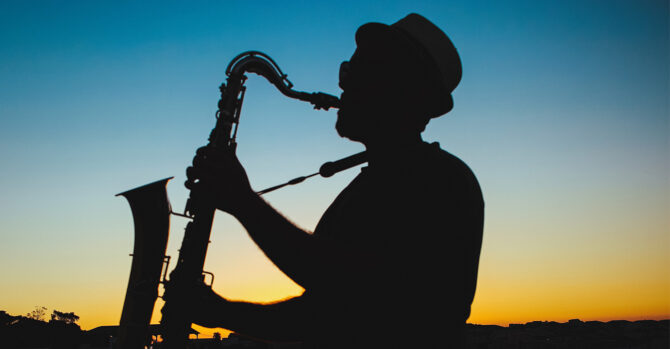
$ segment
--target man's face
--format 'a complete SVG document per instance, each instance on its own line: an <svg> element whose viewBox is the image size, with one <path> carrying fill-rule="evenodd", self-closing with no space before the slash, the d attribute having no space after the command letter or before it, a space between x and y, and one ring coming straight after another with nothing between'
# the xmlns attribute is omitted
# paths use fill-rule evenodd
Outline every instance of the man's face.
<svg viewBox="0 0 670 349"><path fill-rule="evenodd" d="M384 123L393 122L388 119L393 111L391 107L394 99L398 97L397 92L393 87L396 83L393 78L393 70L388 61L383 55L371 51L358 48L354 53L350 60L342 63L340 69L340 79L339 84L343 91L336 127L339 134L352 140L363 142L384 128Z"/></svg>

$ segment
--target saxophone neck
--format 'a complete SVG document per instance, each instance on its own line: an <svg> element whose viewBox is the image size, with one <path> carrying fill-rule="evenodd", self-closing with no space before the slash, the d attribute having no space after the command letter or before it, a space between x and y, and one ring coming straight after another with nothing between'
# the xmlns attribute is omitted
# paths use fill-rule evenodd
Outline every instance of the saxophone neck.
<svg viewBox="0 0 670 349"><path fill-rule="evenodd" d="M238 55L231 61L226 70L228 80L232 79L240 81L244 81L244 73L248 72L257 74L263 76L270 82L283 94L288 97L308 102L314 105L314 109L320 109L339 108L339 99L335 96L321 92L310 93L294 90L291 82L271 57L259 51L247 51Z"/></svg>
<svg viewBox="0 0 670 349"><path fill-rule="evenodd" d="M210 144L219 147L229 148L234 152L236 132L245 91L246 73L253 73L264 77L271 83L283 94L288 97L309 102L317 109L339 108L340 100L335 96L321 92L310 93L294 90L293 85L274 60L264 53L257 51L248 51L240 54L233 59L226 68L227 82L220 87L221 97L218 105L217 124L210 135Z"/></svg>

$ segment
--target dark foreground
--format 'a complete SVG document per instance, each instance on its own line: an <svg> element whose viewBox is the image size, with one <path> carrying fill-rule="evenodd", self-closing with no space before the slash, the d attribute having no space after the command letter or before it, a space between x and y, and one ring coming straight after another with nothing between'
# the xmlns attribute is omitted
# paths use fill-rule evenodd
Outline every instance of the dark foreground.
<svg viewBox="0 0 670 349"><path fill-rule="evenodd" d="M512 324L508 327L489 325L476 325L468 324L466 330L466 349L499 349L568 348L572 349L589 348L597 349L601 348L614 349L620 348L641 349L670 349L670 320L614 321L607 322L571 320L566 323L536 321L524 324ZM11 316L4 312L0 312L0 349L22 348L70 348L75 349L92 348L113 348L114 336L116 326L104 326L84 332L74 322L54 321L45 322L20 316ZM299 344L281 345L255 342L233 334L228 338L218 338L196 339L191 342L193 349L224 348L310 349ZM417 339L422 335L417 333Z"/></svg>
<svg viewBox="0 0 670 349"><path fill-rule="evenodd" d="M537 321L524 324L512 324L508 327L481 325L468 325L468 348L484 349L509 348L605 348L609 349L624 348L661 348L665 349L670 348L670 320L655 321L651 320L635 321L634 322L621 320L605 322L595 321L584 322L576 319L566 323L548 322Z"/></svg>

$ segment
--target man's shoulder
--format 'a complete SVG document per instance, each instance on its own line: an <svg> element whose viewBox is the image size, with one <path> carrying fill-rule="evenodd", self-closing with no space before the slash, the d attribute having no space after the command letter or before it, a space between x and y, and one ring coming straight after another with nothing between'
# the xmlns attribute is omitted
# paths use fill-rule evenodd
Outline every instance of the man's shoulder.
<svg viewBox="0 0 670 349"><path fill-rule="evenodd" d="M439 142L435 142L431 143L426 143L422 150L422 154L419 158L420 164L424 171L426 169L437 171L441 175L446 175L450 177L457 176L461 176L474 177L474 173L465 162L455 155L441 148Z"/></svg>
<svg viewBox="0 0 670 349"><path fill-rule="evenodd" d="M455 155L441 148L438 142L426 144L418 160L416 172L421 179L421 185L426 187L429 191L433 191L437 195L454 195L459 196L463 195L473 198L478 197L481 201L481 189L478 181L474 173L471 169L465 162Z"/></svg>

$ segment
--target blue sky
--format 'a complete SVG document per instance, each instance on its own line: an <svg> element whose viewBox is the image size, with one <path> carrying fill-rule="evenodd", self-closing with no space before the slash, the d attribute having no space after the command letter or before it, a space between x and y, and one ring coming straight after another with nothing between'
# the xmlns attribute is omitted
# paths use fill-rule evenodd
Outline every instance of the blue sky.
<svg viewBox="0 0 670 349"><path fill-rule="evenodd" d="M0 5L0 264L13 266L0 269L2 308L21 314L39 303L103 322L119 318L115 312L100 318L89 308L101 304L119 311L130 262L127 256L132 247L132 224L126 203L112 195L164 177L176 176L169 189L174 209L181 210L185 199L184 173L197 147L204 145L214 121L219 84L225 80L224 68L235 55L246 50L261 50L274 58L298 90L337 93L337 69L354 51L355 28L368 21L391 23L415 11L432 20L450 36L461 54L464 75L454 94L455 108L450 114L432 121L423 136L465 160L479 177L488 206L479 294L473 317L487 313L495 293L506 288L506 279L541 277L517 266L524 261L534 261L558 273L570 274L601 262L605 265L585 273L583 277L592 281L617 272L639 284L656 279L658 292L668 291L669 240L668 47L668 5L666 1L339 1L335 2L295 1L90 2L78 1L2 1ZM251 76L238 135L238 155L248 171L253 187L260 189L315 170L323 162L358 152L363 147L338 137L334 130L335 112L314 112L308 104L285 98L260 77ZM235 283L262 288L283 277L264 260L233 219L218 214L209 265L227 276L221 291L236 292ZM267 199L299 224L311 230L331 200L355 174L356 169L327 180L319 179L269 195ZM175 255L183 223L176 218L169 247ZM57 291L75 283L87 297ZM647 279L638 280L634 269L655 270ZM670 314L668 299L660 305Z"/></svg>

